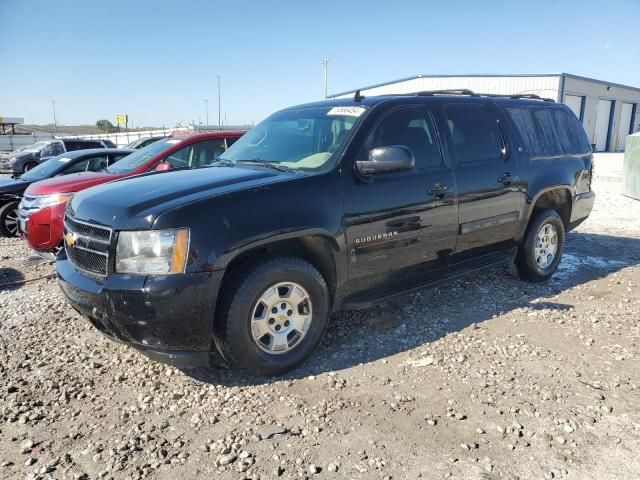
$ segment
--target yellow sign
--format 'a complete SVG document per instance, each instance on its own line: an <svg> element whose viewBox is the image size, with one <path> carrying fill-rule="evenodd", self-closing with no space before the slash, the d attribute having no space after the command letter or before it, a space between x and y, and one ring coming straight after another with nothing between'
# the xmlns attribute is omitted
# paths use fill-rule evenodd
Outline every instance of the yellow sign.
<svg viewBox="0 0 640 480"><path fill-rule="evenodd" d="M128 115L124 114L118 114L120 115L116 115L116 123L119 124L127 124L128 122Z"/></svg>

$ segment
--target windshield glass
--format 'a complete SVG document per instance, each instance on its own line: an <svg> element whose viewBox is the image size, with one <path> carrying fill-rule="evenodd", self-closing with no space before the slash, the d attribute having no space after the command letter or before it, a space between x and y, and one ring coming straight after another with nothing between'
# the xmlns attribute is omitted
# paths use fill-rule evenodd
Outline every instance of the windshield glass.
<svg viewBox="0 0 640 480"><path fill-rule="evenodd" d="M69 158L65 158L65 154L63 154L49 159L21 175L19 178L30 181L38 181L53 176L67 164L72 160Z"/></svg>
<svg viewBox="0 0 640 480"><path fill-rule="evenodd" d="M330 164L330 160L345 142L350 132L366 108L358 106L353 107L317 107L283 111L274 114L259 124L234 143L219 159L236 163L246 161L264 162L293 169L316 171Z"/></svg>
<svg viewBox="0 0 640 480"><path fill-rule="evenodd" d="M180 139L170 138L166 140L155 142L132 153L105 169L110 173L127 173L132 171L144 164L152 158L180 143Z"/></svg>
<svg viewBox="0 0 640 480"><path fill-rule="evenodd" d="M50 143L45 141L42 141L23 147L17 151L37 151L41 150L49 144Z"/></svg>

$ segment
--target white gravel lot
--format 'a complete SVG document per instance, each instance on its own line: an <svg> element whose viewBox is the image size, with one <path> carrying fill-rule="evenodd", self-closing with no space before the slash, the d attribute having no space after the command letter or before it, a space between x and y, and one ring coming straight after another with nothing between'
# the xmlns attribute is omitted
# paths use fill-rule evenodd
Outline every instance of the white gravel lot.
<svg viewBox="0 0 640 480"><path fill-rule="evenodd" d="M0 238L0 478L299 479L441 479L640 479L640 291L640 203L620 195L620 155L597 155L594 189L599 197L591 218L568 236L565 257L557 275L546 285L520 282L505 269L495 269L415 294L372 310L340 314L334 318L322 347L308 363L292 374L274 379L253 378L223 369L180 371L154 362L124 346L105 339L65 303L53 277L8 287L15 280L37 278L54 272L52 266L34 259L21 240Z"/></svg>

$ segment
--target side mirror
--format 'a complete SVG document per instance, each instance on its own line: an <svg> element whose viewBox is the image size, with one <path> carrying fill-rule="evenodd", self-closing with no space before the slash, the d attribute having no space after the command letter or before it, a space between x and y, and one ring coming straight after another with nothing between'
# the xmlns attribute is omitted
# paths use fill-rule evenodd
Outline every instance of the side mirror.
<svg viewBox="0 0 640 480"><path fill-rule="evenodd" d="M154 170L157 171L165 171L169 170L173 168L173 165L169 162L161 162L156 166Z"/></svg>
<svg viewBox="0 0 640 480"><path fill-rule="evenodd" d="M394 145L375 148L369 151L369 159L366 161L356 161L356 165L360 173L365 175L410 169L414 167L415 163L415 159L413 153L408 147L400 145Z"/></svg>

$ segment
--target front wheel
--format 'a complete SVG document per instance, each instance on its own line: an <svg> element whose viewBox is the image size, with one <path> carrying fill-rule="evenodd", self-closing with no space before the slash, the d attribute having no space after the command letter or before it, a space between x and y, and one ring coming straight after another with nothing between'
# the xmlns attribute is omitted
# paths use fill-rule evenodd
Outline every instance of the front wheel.
<svg viewBox="0 0 640 480"><path fill-rule="evenodd" d="M33 162L27 162L24 166L23 170L25 171L23 172L27 172L32 169L39 165L37 164L39 163L31 161Z"/></svg>
<svg viewBox="0 0 640 480"><path fill-rule="evenodd" d="M19 235L18 220L18 211L19 201L7 203L0 208L0 235L7 237L15 237Z"/></svg>
<svg viewBox="0 0 640 480"><path fill-rule="evenodd" d="M533 282L545 281L555 273L562 257L565 237L565 229L563 221L555 210L548 209L537 214L530 222L523 242L520 246L516 258L516 265L519 274L522 279Z"/></svg>
<svg viewBox="0 0 640 480"><path fill-rule="evenodd" d="M220 314L214 334L214 339L223 357L233 365L260 375L277 375L292 370L310 356L319 344L328 324L330 311L330 301L326 282L315 267L302 259L294 257L275 257L245 271L229 283L222 299Z"/></svg>

